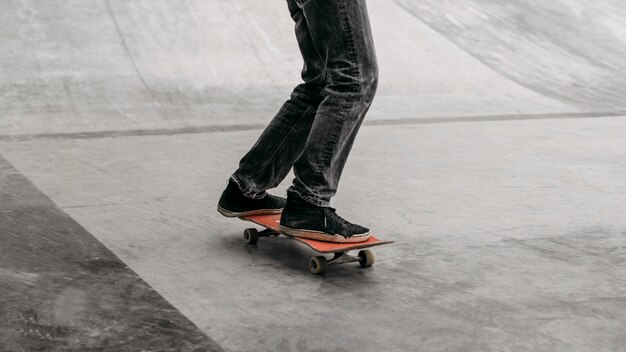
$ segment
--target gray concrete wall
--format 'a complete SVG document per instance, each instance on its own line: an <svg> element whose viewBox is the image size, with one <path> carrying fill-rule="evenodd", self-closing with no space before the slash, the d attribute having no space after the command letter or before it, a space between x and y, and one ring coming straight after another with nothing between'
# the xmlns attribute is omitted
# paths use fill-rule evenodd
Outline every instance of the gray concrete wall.
<svg viewBox="0 0 626 352"><path fill-rule="evenodd" d="M1 11L3 54L0 58L0 103L4 117L0 121L0 135L8 135L144 129L264 123L268 121L299 79L301 64L285 2L238 1L233 3L218 1L89 1L9 1ZM388 119L488 115L605 112L624 110L624 45L623 3L608 0L590 3L579 1L549 3L423 1L419 2L371 0L369 4L381 68L381 88L369 119Z"/></svg>

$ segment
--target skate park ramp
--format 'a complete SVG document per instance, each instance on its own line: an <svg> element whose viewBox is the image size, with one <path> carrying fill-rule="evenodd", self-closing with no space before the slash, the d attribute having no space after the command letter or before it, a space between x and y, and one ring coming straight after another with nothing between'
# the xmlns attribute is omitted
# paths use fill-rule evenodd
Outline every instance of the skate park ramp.
<svg viewBox="0 0 626 352"><path fill-rule="evenodd" d="M27 349L20 341L30 341L31 346L102 350L115 345L130 350L179 349L255 351L614 351L623 350L626 300L626 201L626 117L626 4L622 1L368 0L380 67L380 88L347 163L334 205L341 216L370 227L377 236L397 243L376 249L377 264L368 270L348 265L332 268L324 277L311 276L305 266L312 252L285 238L261 240L256 247L244 245L241 234L248 224L219 216L214 208L229 175L298 82L302 63L285 1L10 0L0 3L0 286L8 294L0 296L0 346ZM285 195L291 175L272 193Z"/></svg>
<svg viewBox="0 0 626 352"><path fill-rule="evenodd" d="M14 135L193 128L211 126L260 126L268 121L298 81L302 63L284 1L113 1L41 1L4 1L0 14L3 48L0 60L2 117L0 131L3 136ZM450 1L370 0L369 4L381 70L380 91L367 121L478 116L609 113L626 110L625 4L619 0L581 1Z"/></svg>

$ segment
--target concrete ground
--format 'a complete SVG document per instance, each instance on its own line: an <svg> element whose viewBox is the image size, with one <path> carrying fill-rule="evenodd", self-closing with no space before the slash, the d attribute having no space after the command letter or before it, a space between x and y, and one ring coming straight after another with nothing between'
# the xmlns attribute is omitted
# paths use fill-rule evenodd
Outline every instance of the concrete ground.
<svg viewBox="0 0 626 352"><path fill-rule="evenodd" d="M0 34L10 48L1 57L0 154L72 219L124 263L167 302L156 300L155 307L173 307L183 315L170 318L190 329L187 319L210 340L193 340L232 351L621 351L626 345L626 90L624 5L616 1L560 1L544 5L535 2L369 1L381 65L381 91L354 147L333 205L341 215L371 227L376 234L397 243L376 249L379 261L372 269L343 265L320 277L308 274L305 263L312 252L287 238L262 239L257 246L245 246L240 234L248 224L219 216L214 207L228 177L297 80L300 62L284 3L268 4L248 0L233 3L188 1L178 5L163 1L56 2L41 6L33 1L11 2L0 16L12 26ZM13 277L8 266L0 269L0 283ZM76 350L81 342L78 335L62 350ZM16 249L5 240L0 237L0 253ZM28 284L24 291L45 291L47 287ZM289 176L274 193L282 194L291 181ZM17 223L10 214L1 229ZM34 231L25 225L10 234ZM1 299L0 307L17 303ZM0 198L6 203L20 197ZM66 319L56 324L76 324Z"/></svg>

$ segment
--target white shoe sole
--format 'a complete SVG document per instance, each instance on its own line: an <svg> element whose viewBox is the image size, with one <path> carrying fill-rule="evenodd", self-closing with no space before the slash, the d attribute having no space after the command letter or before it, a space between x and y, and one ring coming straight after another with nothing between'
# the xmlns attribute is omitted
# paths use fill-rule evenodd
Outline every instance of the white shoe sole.
<svg viewBox="0 0 626 352"><path fill-rule="evenodd" d="M226 217L232 218L236 218L257 215L264 215L279 214L282 212L282 208L280 209L259 209L250 211L242 212L232 212L224 209L218 206L217 211L222 215Z"/></svg>
<svg viewBox="0 0 626 352"><path fill-rule="evenodd" d="M308 230L295 229L287 227L280 225L281 231L290 236L301 238L311 239L320 241L338 243L359 243L367 241L371 237L371 233L355 235L351 237L345 237L337 234L333 235L318 231Z"/></svg>

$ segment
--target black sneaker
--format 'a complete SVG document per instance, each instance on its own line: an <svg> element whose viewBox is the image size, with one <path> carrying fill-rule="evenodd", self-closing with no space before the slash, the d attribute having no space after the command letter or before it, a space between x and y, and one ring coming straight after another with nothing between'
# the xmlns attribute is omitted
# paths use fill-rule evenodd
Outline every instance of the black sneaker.
<svg viewBox="0 0 626 352"><path fill-rule="evenodd" d="M275 196L268 194L264 197L260 199L247 198L240 189L236 182L231 179L220 197L218 204L218 212L224 216L229 217L239 217L266 214L276 214L281 213L285 205L285 198Z"/></svg>
<svg viewBox="0 0 626 352"><path fill-rule="evenodd" d="M353 243L364 242L371 236L370 230L362 226L351 223L337 215L334 208L316 206L304 201L296 192L288 192L287 202L281 216L280 227L283 232L291 236L313 239L322 241L342 243Z"/></svg>

